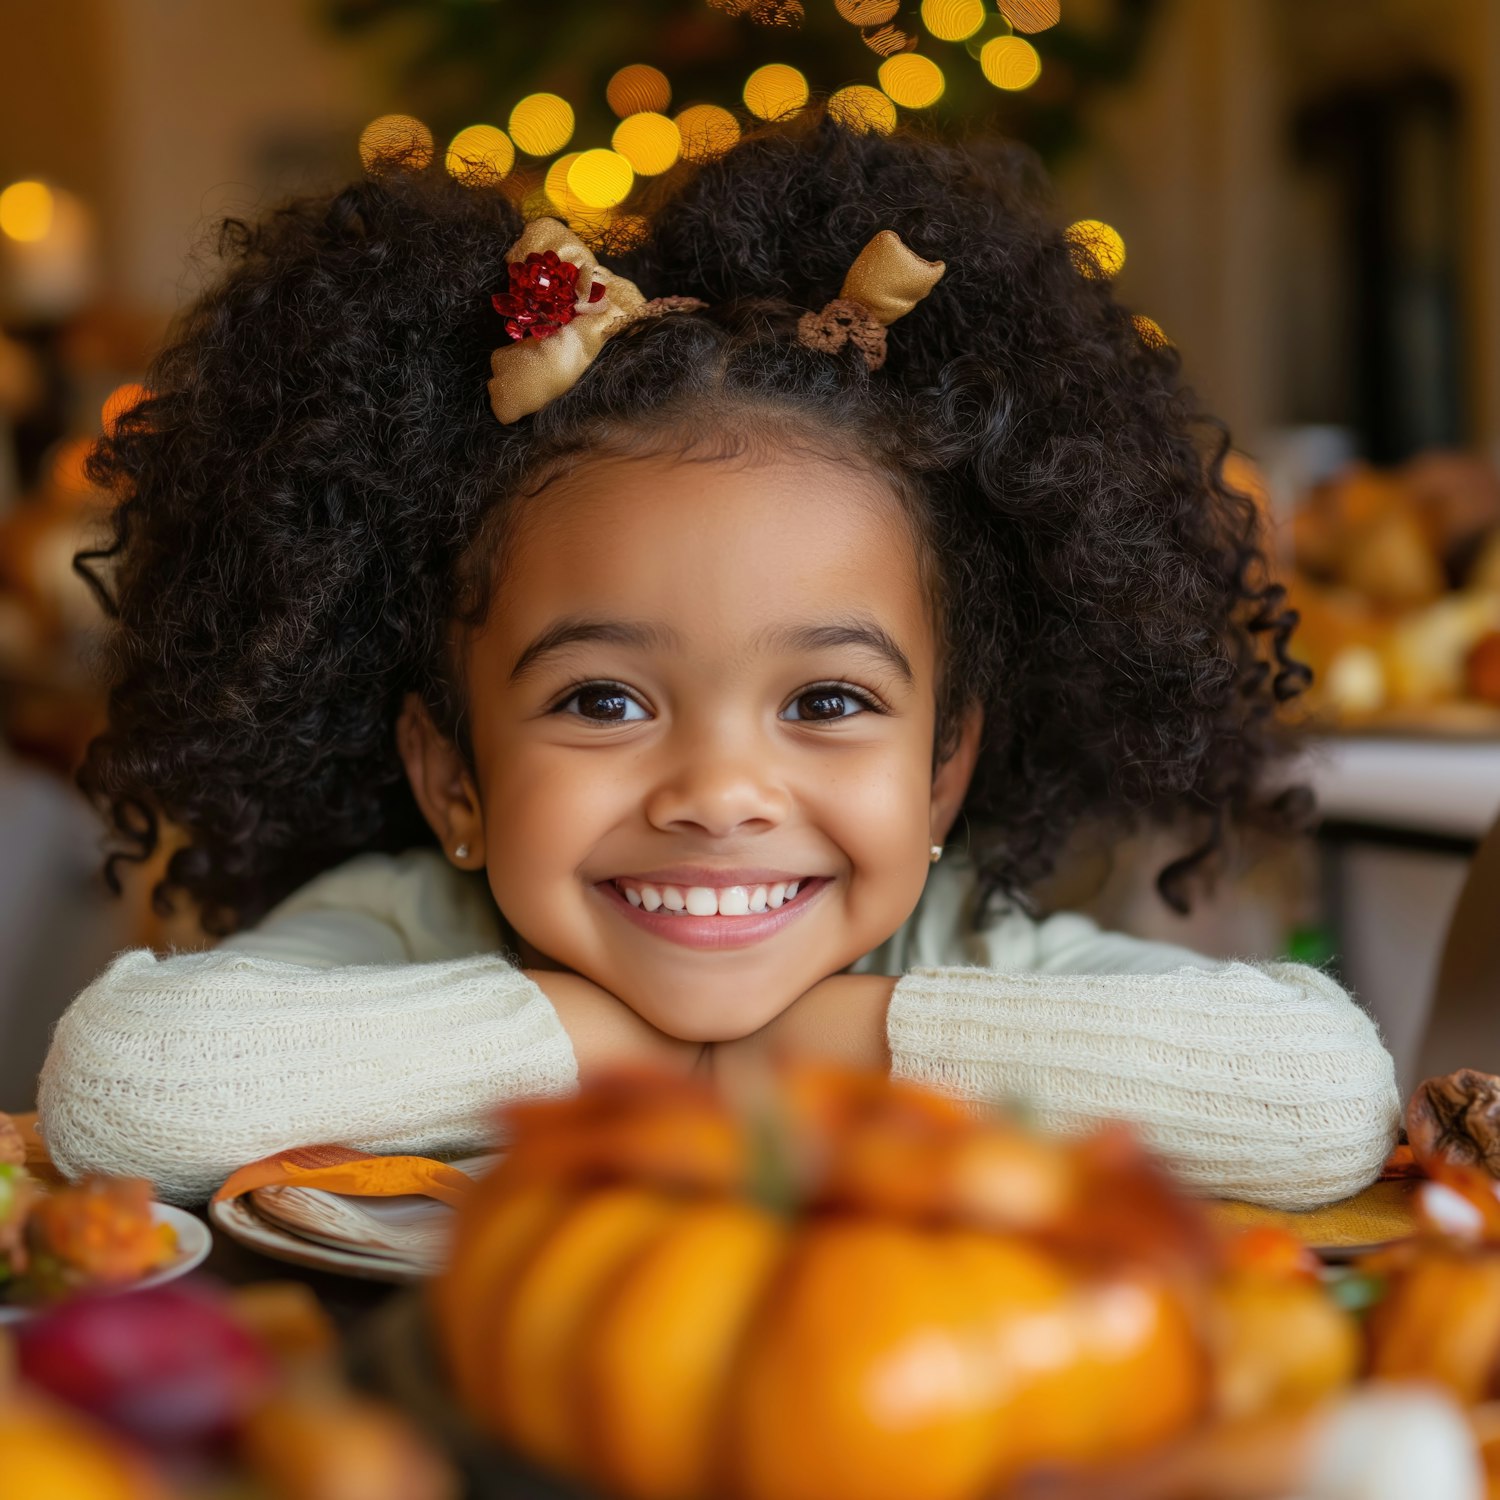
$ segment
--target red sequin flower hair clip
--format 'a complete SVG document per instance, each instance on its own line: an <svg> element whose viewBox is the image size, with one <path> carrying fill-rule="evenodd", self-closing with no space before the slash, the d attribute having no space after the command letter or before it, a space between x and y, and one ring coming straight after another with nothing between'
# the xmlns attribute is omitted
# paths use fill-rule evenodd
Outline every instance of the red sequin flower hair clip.
<svg viewBox="0 0 1500 1500"><path fill-rule="evenodd" d="M502 319L508 342L493 350L488 388L495 417L506 425L534 412L574 386L609 337L642 316L699 310L707 305L697 298L672 296L647 301L632 282L603 268L573 231L555 218L534 219L507 255L507 288L491 297L494 310ZM839 296L817 313L807 312L798 322L798 342L821 352L833 352L852 342L873 371L884 363L886 327L923 299L945 272L944 263L926 261L908 249L893 230L878 233L865 247L846 276Z"/></svg>

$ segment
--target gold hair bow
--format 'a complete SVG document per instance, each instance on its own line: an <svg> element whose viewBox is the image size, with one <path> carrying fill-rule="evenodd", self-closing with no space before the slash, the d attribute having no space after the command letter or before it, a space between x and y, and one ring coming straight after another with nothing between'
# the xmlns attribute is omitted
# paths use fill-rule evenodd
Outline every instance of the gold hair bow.
<svg viewBox="0 0 1500 1500"><path fill-rule="evenodd" d="M571 388L596 357L606 340L643 312L647 302L634 284L600 266L584 243L563 223L550 217L532 220L507 256L508 288L491 299L511 342L493 350L488 388L494 415L506 425L536 411Z"/></svg>
<svg viewBox="0 0 1500 1500"><path fill-rule="evenodd" d="M607 339L638 318L655 313L695 310L707 305L695 298L667 297L647 301L633 283L601 266L584 244L564 223L552 218L533 219L507 256L508 288L491 299L511 341L492 351L489 390L493 414L506 425L534 412L572 387L597 356ZM879 232L864 248L845 277L840 297L799 319L798 338L807 347L832 353L852 341L873 371L885 362L885 326L911 311L945 273L943 262L929 262L911 252L892 230Z"/></svg>
<svg viewBox="0 0 1500 1500"><path fill-rule="evenodd" d="M844 279L839 297L827 303L821 311L804 313L798 323L798 340L818 352L835 352L851 342L872 371L881 368L886 358L886 327L912 310L932 289L945 273L945 262L930 262L912 252L894 231L886 230L877 233L865 246Z"/></svg>

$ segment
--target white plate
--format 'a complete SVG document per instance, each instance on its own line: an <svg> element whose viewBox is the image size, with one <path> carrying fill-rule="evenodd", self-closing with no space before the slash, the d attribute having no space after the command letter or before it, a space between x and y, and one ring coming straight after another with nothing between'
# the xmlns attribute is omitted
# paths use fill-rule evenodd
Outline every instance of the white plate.
<svg viewBox="0 0 1500 1500"><path fill-rule="evenodd" d="M353 1278L395 1284L404 1284L424 1279L423 1275L406 1260L318 1243L275 1225L257 1214L250 1200L251 1195L212 1203L209 1212L215 1226L230 1238L265 1256L297 1266L326 1271Z"/></svg>
<svg viewBox="0 0 1500 1500"><path fill-rule="evenodd" d="M171 1262L138 1281L116 1290L123 1292L140 1290L160 1285L184 1275L201 1264L208 1254L212 1244L211 1232L203 1221L177 1207L156 1203L151 1206L154 1222L169 1224L175 1231L178 1243L178 1254ZM41 1309L0 1303L0 1325L22 1321Z"/></svg>

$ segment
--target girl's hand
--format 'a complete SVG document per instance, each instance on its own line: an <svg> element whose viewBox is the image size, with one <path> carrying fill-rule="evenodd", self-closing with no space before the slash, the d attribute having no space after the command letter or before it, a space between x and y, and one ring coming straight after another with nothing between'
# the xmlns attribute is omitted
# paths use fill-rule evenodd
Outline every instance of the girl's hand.
<svg viewBox="0 0 1500 1500"><path fill-rule="evenodd" d="M886 1029L887 1010L897 980L889 976L836 974L820 982L759 1031L735 1041L714 1043L707 1059L708 1070L720 1088L733 1097L755 1097L764 1091L776 1066L790 1062L817 1061L886 1072L891 1064Z"/></svg>
<svg viewBox="0 0 1500 1500"><path fill-rule="evenodd" d="M706 1049L704 1043L674 1039L657 1030L616 997L576 973L545 970L525 970L526 974L541 988L551 1002L571 1040L581 1083L620 1067L651 1066L685 1075L702 1065Z"/></svg>

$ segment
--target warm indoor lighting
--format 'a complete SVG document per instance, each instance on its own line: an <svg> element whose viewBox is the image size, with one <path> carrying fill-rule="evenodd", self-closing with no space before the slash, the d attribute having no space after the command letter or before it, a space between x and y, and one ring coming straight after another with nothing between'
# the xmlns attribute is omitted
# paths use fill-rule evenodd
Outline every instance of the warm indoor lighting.
<svg viewBox="0 0 1500 1500"><path fill-rule="evenodd" d="M979 59L982 72L987 80L995 87L1010 91L1024 90L1035 82L1041 71L1041 59L1035 48L1021 36L997 36L986 42L981 50Z"/></svg>
<svg viewBox="0 0 1500 1500"><path fill-rule="evenodd" d="M923 25L935 38L945 41L963 41L979 30L985 22L985 8L982 0L922 0L920 14Z"/></svg>
<svg viewBox="0 0 1500 1500"><path fill-rule="evenodd" d="M13 183L0 192L0 231L13 240L24 242L40 241L47 236L53 224L55 201L51 189L39 181L24 180Z"/></svg>
<svg viewBox="0 0 1500 1500"><path fill-rule="evenodd" d="M366 171L373 172L387 165L419 170L431 162L433 151L433 137L427 125L410 115L390 114L376 118L365 127L360 136L358 146L361 162Z"/></svg>
<svg viewBox="0 0 1500 1500"><path fill-rule="evenodd" d="M104 434L109 437L114 437L120 419L148 398L149 393L145 386L131 381L118 387L104 401L101 412L101 422Z"/></svg>
<svg viewBox="0 0 1500 1500"><path fill-rule="evenodd" d="M906 53L888 59L880 65L878 72L880 86L895 104L911 109L923 109L933 104L942 96L946 80L941 68L928 57L914 53Z"/></svg>
<svg viewBox="0 0 1500 1500"><path fill-rule="evenodd" d="M829 114L849 128L869 130L884 134L894 129L896 122L896 108L890 98L879 89L868 85L850 85L835 92L828 101Z"/></svg>
<svg viewBox="0 0 1500 1500"><path fill-rule="evenodd" d="M682 137L676 123L662 114L651 112L640 112L628 116L616 127L612 139L613 149L625 158L637 174L650 176L665 172L677 162L682 153Z"/></svg>
<svg viewBox="0 0 1500 1500"><path fill-rule="evenodd" d="M512 170L515 160L515 148L509 137L497 127L485 124L475 124L462 129L454 136L447 149L445 160L446 170L457 180L483 181L504 178Z"/></svg>
<svg viewBox="0 0 1500 1500"><path fill-rule="evenodd" d="M900 0L834 0L834 8L842 19L854 25L862 27L882 25L892 20L900 9Z"/></svg>
<svg viewBox="0 0 1500 1500"><path fill-rule="evenodd" d="M736 143L740 135L740 126L733 114L718 105L696 104L685 109L676 116L676 123L681 133L683 157L691 161L706 161L722 154Z"/></svg>
<svg viewBox="0 0 1500 1500"><path fill-rule="evenodd" d="M567 171L567 185L572 194L587 207L593 209L613 208L628 196L634 183L634 172L630 162L622 154L610 149L595 148L583 152Z"/></svg>
<svg viewBox="0 0 1500 1500"><path fill-rule="evenodd" d="M1158 349L1171 347L1171 341L1159 324L1154 319L1142 314L1136 314L1131 320L1141 342L1149 348Z"/></svg>
<svg viewBox="0 0 1500 1500"><path fill-rule="evenodd" d="M1075 263L1080 272L1091 279L1109 279L1117 275L1125 263L1126 253L1123 237L1112 227L1102 221L1088 219L1075 222L1066 230L1066 236L1073 246Z"/></svg>
<svg viewBox="0 0 1500 1500"><path fill-rule="evenodd" d="M606 99L611 109L622 118L642 112L662 113L668 107L671 97L671 87L666 75L656 68L642 64L632 64L619 69L611 78L606 88Z"/></svg>
<svg viewBox="0 0 1500 1500"><path fill-rule="evenodd" d="M520 100L512 110L509 121L510 135L519 149L531 156L546 156L561 150L572 137L575 126L574 112L570 104L558 95L547 93L534 93Z"/></svg>
<svg viewBox="0 0 1500 1500"><path fill-rule="evenodd" d="M808 79L797 69L787 64L771 63L756 69L746 81L743 96L747 108L758 117L769 120L793 114L807 102L809 95Z"/></svg>

